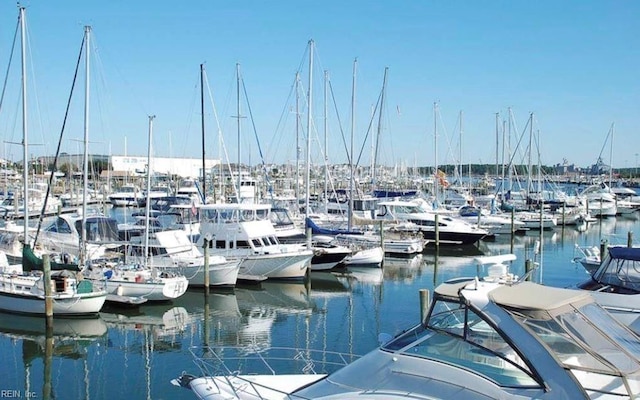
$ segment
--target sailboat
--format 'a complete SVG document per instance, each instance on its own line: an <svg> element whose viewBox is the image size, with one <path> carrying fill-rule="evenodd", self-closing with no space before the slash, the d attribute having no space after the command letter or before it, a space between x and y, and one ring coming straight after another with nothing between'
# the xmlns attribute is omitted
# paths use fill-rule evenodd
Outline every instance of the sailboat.
<svg viewBox="0 0 640 400"><path fill-rule="evenodd" d="M96 281L104 280L108 291L110 295L108 299L111 302L121 303L124 297L126 304L131 302L127 300L133 300L134 305L146 301L167 301L175 299L181 296L186 292L189 282L185 276L173 271L153 268L149 261L149 221L150 205L147 201L146 208L146 229L144 234L144 260L140 262L124 262L113 264L88 265L85 271L87 278ZM154 116L149 116L149 142L147 176L147 193L149 192L151 171L151 152L153 125Z"/></svg>
<svg viewBox="0 0 640 400"><path fill-rule="evenodd" d="M48 271L36 271L28 274L23 272L21 266L9 265L5 254L0 252L0 310L25 314L45 315L46 309L45 303L51 300L53 316L73 316L97 314L102 307L106 299L106 292L81 276L65 270L52 272L50 278L53 282L50 294L48 288L49 282L45 282L45 277L49 278ZM26 109L25 36L25 7L19 7L19 22L21 30L23 77L22 81L23 119L24 176L25 204L28 203L28 182L27 153L28 137ZM28 208L25 208L24 231L25 247L30 247L28 232ZM90 28L85 26L85 33L89 32Z"/></svg>

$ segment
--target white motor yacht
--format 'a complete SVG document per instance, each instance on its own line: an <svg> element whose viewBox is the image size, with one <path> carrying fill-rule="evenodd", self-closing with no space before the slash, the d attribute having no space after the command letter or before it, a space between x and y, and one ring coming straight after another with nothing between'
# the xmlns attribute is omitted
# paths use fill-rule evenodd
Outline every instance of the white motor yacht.
<svg viewBox="0 0 640 400"><path fill-rule="evenodd" d="M262 280L266 278L285 279L305 279L313 254L312 250L304 248L298 244L282 244L278 241L275 229L269 217L271 205L265 204L243 203L221 203L200 205L201 220L200 235L197 245L202 248L205 239L209 239L208 244L213 253L233 258L242 258L240 265L239 279L248 280Z"/></svg>
<svg viewBox="0 0 640 400"><path fill-rule="evenodd" d="M422 233L425 239L431 243L436 242L436 232L441 245L466 245L475 243L488 234L488 231L471 225L460 219L444 214L438 214L425 208L421 202L417 201L406 201L395 200L391 201L383 201L378 203L379 208L376 212L376 219L382 219L414 223ZM436 230L436 214L438 219Z"/></svg>

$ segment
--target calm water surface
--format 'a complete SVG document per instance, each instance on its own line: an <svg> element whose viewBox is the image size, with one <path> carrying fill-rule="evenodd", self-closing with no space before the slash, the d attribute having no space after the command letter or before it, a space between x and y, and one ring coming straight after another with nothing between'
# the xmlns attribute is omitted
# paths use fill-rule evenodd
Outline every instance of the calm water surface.
<svg viewBox="0 0 640 400"><path fill-rule="evenodd" d="M143 306L134 311L108 310L98 318L74 320L55 320L53 341L47 341L44 334L44 322L37 318L0 314L0 398L105 399L195 399L190 391L172 386L169 381L185 371L198 375L191 348L197 354L202 345L289 346L364 354L376 347L378 334L382 332L395 334L416 324L419 319L419 289L433 290L434 286L451 278L476 275L478 268L472 259L477 256L510 253L511 238L499 237L492 241L482 241L477 246L453 251L444 249L439 254L427 253L411 258L386 258L382 269L345 270L335 273L313 273L307 283L264 282L260 285L242 286L223 291L212 291L207 301L202 291L189 290L186 295L170 304ZM576 245L599 245L604 238L613 244L625 244L630 231L636 240L640 240L640 222L636 216L632 218L619 217L595 222L583 230L572 227L543 232L533 231L513 239L513 252L518 256L510 271L519 275L523 274L525 258L535 259L541 265L533 277L547 285L562 287L577 283L589 277L581 265L572 262ZM541 254L536 254L536 242L541 240Z"/></svg>

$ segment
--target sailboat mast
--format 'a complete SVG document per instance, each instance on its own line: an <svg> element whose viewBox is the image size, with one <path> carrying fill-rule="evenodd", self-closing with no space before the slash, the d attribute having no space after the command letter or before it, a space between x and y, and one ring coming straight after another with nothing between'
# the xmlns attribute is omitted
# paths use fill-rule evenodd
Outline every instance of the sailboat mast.
<svg viewBox="0 0 640 400"><path fill-rule="evenodd" d="M499 175L499 114L497 111L495 114L495 148L496 152L495 159L495 177L497 178Z"/></svg>
<svg viewBox="0 0 640 400"><path fill-rule="evenodd" d="M19 11L21 34L21 56L22 94L22 111L23 147L23 162L24 208L24 241L27 245L29 241L28 236L28 222L29 218L28 201L28 140L27 113L27 87L26 64L26 47L25 40L26 36L25 21L25 7L20 6Z"/></svg>
<svg viewBox="0 0 640 400"><path fill-rule="evenodd" d="M237 182L237 202L240 203L241 177L241 131L240 94L240 79L241 81L240 72L240 65L238 62L236 65L237 81L237 85L236 89L237 93L237 129L238 157L238 161L237 169L238 173Z"/></svg>
<svg viewBox="0 0 640 400"><path fill-rule="evenodd" d="M373 154L372 171L372 191L376 189L376 168L378 160L379 147L382 128L385 97L386 92L388 69L390 68L385 67L384 73L382 90L380 102L380 106L378 118L378 122L377 133L375 143L375 149Z"/></svg>
<svg viewBox="0 0 640 400"><path fill-rule="evenodd" d="M464 186L462 183L462 178L464 174L463 161L462 162L463 146L463 112L461 109L459 112L459 142L460 140L459 147L459 156L460 174L459 181L460 179L460 184L463 188ZM469 179L469 183L470 185L470 181Z"/></svg>
<svg viewBox="0 0 640 400"><path fill-rule="evenodd" d="M307 123L306 152L305 186L305 217L308 217L309 213L310 182L310 158L311 144L312 116L312 90L313 68L314 44L313 38L309 42L309 62L308 85Z"/></svg>
<svg viewBox="0 0 640 400"><path fill-rule="evenodd" d="M328 96L328 80L329 78L327 69L324 72L324 124L323 126L324 134L324 194L323 198L324 204L324 210L328 209L327 208L328 186L328 152L328 112L327 108Z"/></svg>
<svg viewBox="0 0 640 400"><path fill-rule="evenodd" d="M300 76L299 72L296 72L295 79L295 88L296 96L295 115L296 121L295 126L296 138L295 171L295 186L294 184L296 203L300 197L300 188L299 173L300 155L299 134L300 120L299 105L300 99L299 90Z"/></svg>
<svg viewBox="0 0 640 400"><path fill-rule="evenodd" d="M609 184L609 190L611 191L612 180L613 160L613 146L614 134L615 122L612 122L610 130L611 130L610 150L610 154L609 163L610 163L609 168L609 181L608 186Z"/></svg>
<svg viewBox="0 0 640 400"><path fill-rule="evenodd" d="M201 105L201 125L202 147L202 200L203 204L206 204L206 165L205 161L206 157L205 142L205 127L204 104L204 65L200 63L200 85L201 91L200 95Z"/></svg>
<svg viewBox="0 0 640 400"><path fill-rule="evenodd" d="M88 189L88 172L89 166L88 157L89 125L89 109L90 87L90 59L89 55L91 26L85 26L84 30L85 32L85 92L84 113L83 164L83 193L81 234L80 238L79 255L80 265L84 265L86 255L85 252L85 244L87 239L86 224L87 197Z"/></svg>
<svg viewBox="0 0 640 400"><path fill-rule="evenodd" d="M150 224L150 206L149 195L151 188L151 166L152 144L153 122L155 115L151 115L147 118L149 119L148 136L148 143L147 166L147 175L146 190L147 196L145 208L145 226L144 249L144 255L145 265L147 265L149 260L149 256L148 252L149 246Z"/></svg>
<svg viewBox="0 0 640 400"><path fill-rule="evenodd" d="M529 145L528 160L527 183L527 189L526 191L527 199L529 199L532 187L532 182L531 178L532 166L531 154L532 150L533 127L533 113L531 113L529 123L530 124L529 129Z"/></svg>
<svg viewBox="0 0 640 400"><path fill-rule="evenodd" d="M357 58L355 58L353 65L352 92L351 111L351 124L350 147L349 161L350 165L350 186L348 202L348 229L351 230L352 224L352 218L354 202L354 165L353 161L354 149L355 117L356 82L357 68Z"/></svg>
<svg viewBox="0 0 640 400"><path fill-rule="evenodd" d="M438 207L439 201L439 172L438 168L437 145L437 113L438 105L435 101L433 106L434 122L434 171L435 169L434 178L435 176L434 182L435 202L435 206Z"/></svg>

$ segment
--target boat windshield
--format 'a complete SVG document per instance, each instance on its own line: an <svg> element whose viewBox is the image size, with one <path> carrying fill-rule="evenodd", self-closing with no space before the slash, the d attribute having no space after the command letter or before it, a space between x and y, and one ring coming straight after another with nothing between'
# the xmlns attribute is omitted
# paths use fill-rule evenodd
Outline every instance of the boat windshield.
<svg viewBox="0 0 640 400"><path fill-rule="evenodd" d="M476 313L462 303L450 300L439 299L434 304L427 321L383 346L384 350L392 351L415 357L423 357L454 365L479 374L501 386L510 387L540 387L533 374L521 357L499 333Z"/></svg>
<svg viewBox="0 0 640 400"><path fill-rule="evenodd" d="M640 293L640 248L616 247L610 247L608 250L608 255L600 267L593 275L594 280L604 285L609 285L615 287L619 293Z"/></svg>
<svg viewBox="0 0 640 400"><path fill-rule="evenodd" d="M564 367L570 371L587 391L627 396L640 391L640 364L637 360L640 356L640 342L601 307L594 303L588 303L578 308L572 308L556 315L543 316L540 312L530 316L524 313L514 314L515 318L528 327L554 354Z"/></svg>
<svg viewBox="0 0 640 400"><path fill-rule="evenodd" d="M117 220L112 218L90 217L85 220L86 236L86 240L92 242L115 242L119 241L119 237L117 224ZM76 228L80 233L81 231L82 219L75 222Z"/></svg>

